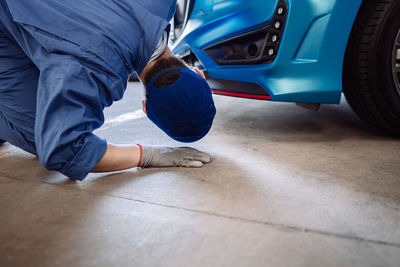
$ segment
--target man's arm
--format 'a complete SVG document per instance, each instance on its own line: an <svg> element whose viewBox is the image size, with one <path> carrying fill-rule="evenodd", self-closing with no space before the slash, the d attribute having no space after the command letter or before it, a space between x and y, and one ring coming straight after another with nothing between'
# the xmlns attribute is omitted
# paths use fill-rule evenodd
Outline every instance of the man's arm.
<svg viewBox="0 0 400 267"><path fill-rule="evenodd" d="M96 173L99 172L107 172L123 170L138 167L141 156L140 148L137 146L120 146L108 144L107 149L105 153L101 159L96 165L92 172Z"/></svg>

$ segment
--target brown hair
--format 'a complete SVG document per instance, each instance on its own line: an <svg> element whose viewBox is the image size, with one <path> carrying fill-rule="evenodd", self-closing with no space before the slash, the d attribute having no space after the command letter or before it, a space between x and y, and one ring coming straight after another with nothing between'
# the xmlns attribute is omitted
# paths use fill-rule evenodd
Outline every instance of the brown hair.
<svg viewBox="0 0 400 267"><path fill-rule="evenodd" d="M146 88L152 80L160 73L165 70L172 68L182 67L187 69L188 67L184 61L174 56L170 56L166 57L162 57L157 60L145 74L143 78L143 83ZM159 76L154 84L155 87L160 88L171 85L172 84L179 79L181 73L177 70L170 70L172 71L167 71L163 73L163 74Z"/></svg>

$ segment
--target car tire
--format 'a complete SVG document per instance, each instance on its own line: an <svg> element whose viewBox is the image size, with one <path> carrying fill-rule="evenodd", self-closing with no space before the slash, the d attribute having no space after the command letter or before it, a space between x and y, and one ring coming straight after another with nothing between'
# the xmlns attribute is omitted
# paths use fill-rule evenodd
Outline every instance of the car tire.
<svg viewBox="0 0 400 267"><path fill-rule="evenodd" d="M400 15L400 1L396 0L365 0L361 7L352 30L345 57L343 72L343 90L349 104L358 116L371 125L395 136L400 137Z"/></svg>

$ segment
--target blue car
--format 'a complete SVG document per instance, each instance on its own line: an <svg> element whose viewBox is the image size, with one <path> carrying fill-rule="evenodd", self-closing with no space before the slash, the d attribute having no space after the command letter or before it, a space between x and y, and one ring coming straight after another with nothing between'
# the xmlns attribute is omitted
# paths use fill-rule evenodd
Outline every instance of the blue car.
<svg viewBox="0 0 400 267"><path fill-rule="evenodd" d="M295 102L302 106L317 110L320 104L340 104L342 91L354 111L363 119L372 125L389 133L400 136L400 0L394 0L178 0L176 13L171 28L171 45L173 52L191 65L203 68L215 94L274 101Z"/></svg>

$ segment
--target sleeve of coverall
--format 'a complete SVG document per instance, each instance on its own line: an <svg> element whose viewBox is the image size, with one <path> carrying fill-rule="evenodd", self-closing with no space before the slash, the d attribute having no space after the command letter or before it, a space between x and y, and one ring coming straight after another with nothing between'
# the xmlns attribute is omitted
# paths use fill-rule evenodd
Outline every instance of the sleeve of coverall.
<svg viewBox="0 0 400 267"><path fill-rule="evenodd" d="M92 170L105 153L108 144L91 132L101 126L104 121L103 112L107 88L112 88L112 79L103 71L87 62L83 62L75 57L63 54L52 54L46 60L46 64L42 67L38 87L37 113L35 127L35 138L37 151L40 162L49 170L56 170L73 179L83 180Z"/></svg>

